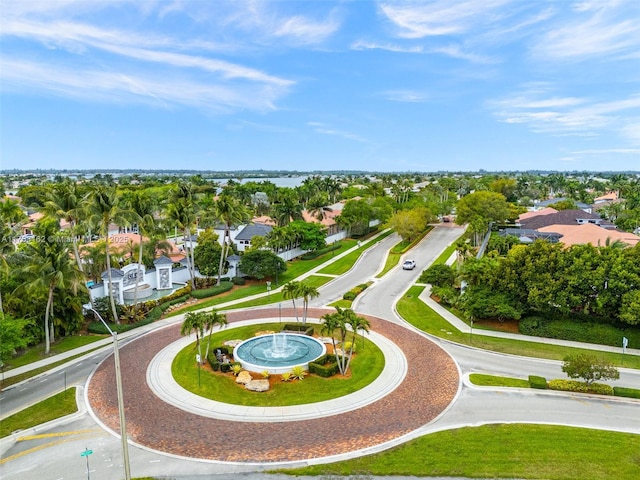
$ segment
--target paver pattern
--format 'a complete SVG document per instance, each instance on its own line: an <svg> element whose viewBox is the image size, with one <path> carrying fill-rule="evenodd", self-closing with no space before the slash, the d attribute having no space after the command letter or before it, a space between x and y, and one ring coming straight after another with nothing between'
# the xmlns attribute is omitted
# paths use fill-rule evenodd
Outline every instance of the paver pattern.
<svg viewBox="0 0 640 480"><path fill-rule="evenodd" d="M166 403L153 393L146 382L146 371L151 360L162 348L180 338L180 324L144 336L122 347L120 355L127 429L130 440L156 450L182 456L222 461L267 463L305 460L351 452L381 444L405 435L432 421L452 402L458 390L459 380L458 370L452 359L437 345L420 335L403 327L378 318L366 316L373 330L387 337L401 348L407 358L408 372L402 384L388 395L373 403L357 410L317 419L274 423L237 422L206 418L187 412ZM113 360L109 358L99 366L89 383L87 394L91 408L100 420L112 430L119 432L119 420ZM278 309L267 308L256 310L231 312L226 315L230 324L242 320L278 317ZM318 318L334 309L309 309L309 318ZM294 316L293 310L282 308L282 316Z"/></svg>

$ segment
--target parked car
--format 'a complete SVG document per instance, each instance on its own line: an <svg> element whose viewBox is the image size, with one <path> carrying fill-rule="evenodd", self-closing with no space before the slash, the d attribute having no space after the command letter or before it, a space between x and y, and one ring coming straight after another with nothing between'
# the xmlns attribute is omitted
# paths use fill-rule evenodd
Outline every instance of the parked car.
<svg viewBox="0 0 640 480"><path fill-rule="evenodd" d="M403 264L402 268L404 269L402 270L413 270L416 266L416 262L413 260L406 260Z"/></svg>

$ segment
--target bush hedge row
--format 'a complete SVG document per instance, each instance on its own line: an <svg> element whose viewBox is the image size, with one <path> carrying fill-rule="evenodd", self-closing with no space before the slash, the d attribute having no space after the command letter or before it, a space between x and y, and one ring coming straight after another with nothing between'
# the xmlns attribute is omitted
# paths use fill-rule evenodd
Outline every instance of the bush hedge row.
<svg viewBox="0 0 640 480"><path fill-rule="evenodd" d="M624 387L619 387L615 386L617 387L613 387L613 394L616 396L640 399L640 389L636 389Z"/></svg>
<svg viewBox="0 0 640 480"><path fill-rule="evenodd" d="M529 384L531 388L540 389L547 389L547 382L546 378L540 376L530 375L528 378Z"/></svg>
<svg viewBox="0 0 640 480"><path fill-rule="evenodd" d="M361 284L353 288L347 292L343 295L343 299L352 301L369 286L366 283L365 284Z"/></svg>
<svg viewBox="0 0 640 480"><path fill-rule="evenodd" d="M548 388L554 390L584 393L598 394L603 395L614 395L614 389L609 385L597 383L587 384L581 381L560 379L555 379L548 382Z"/></svg>
<svg viewBox="0 0 640 480"><path fill-rule="evenodd" d="M335 250L339 250L342 246L341 244L334 244L319 250L308 252L299 257L303 260L312 260L318 257Z"/></svg>
<svg viewBox="0 0 640 480"><path fill-rule="evenodd" d="M199 290L195 290L191 292L191 296L195 298L200 299L206 298L220 294L228 291L232 289L234 285L233 282L228 281L224 281L218 286L211 287L206 289Z"/></svg>
<svg viewBox="0 0 640 480"><path fill-rule="evenodd" d="M336 356L332 354L325 354L314 361L309 363L309 372L316 375L326 378L330 377L334 375L339 371Z"/></svg>

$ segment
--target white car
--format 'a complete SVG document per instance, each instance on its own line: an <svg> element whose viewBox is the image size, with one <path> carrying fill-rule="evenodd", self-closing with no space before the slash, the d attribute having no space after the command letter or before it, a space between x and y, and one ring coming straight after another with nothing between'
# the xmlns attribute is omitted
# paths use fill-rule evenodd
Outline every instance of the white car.
<svg viewBox="0 0 640 480"><path fill-rule="evenodd" d="M413 260L405 260L402 266L403 270L413 270L416 266L416 262Z"/></svg>

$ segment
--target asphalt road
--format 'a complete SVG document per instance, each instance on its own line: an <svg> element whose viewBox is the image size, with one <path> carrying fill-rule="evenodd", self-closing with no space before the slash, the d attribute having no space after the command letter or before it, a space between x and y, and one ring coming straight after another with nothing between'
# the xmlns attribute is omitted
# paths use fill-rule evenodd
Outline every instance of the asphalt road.
<svg viewBox="0 0 640 480"><path fill-rule="evenodd" d="M530 390L479 388L462 383L457 400L436 421L413 433L415 437L431 432L466 425L513 422L562 424L640 433L640 403L636 401L600 398ZM4 452L0 466L0 478L8 480L62 480L87 478L86 458L79 455L88 448L94 451L89 457L89 476L95 480L110 480L122 477L120 440L103 430L88 414L82 412L62 425L42 428L17 442ZM453 241L463 232L455 227L440 227L433 230L409 255L417 262L416 270L404 271L399 267L378 280L374 276L381 268L389 248L400 239L392 234L367 252L350 271L322 287L320 297L311 301L311 306L321 306L341 298L343 293L356 285L372 280L373 284L356 301L353 308L360 313L372 315L402 324L394 309L395 303L426 267ZM248 479L265 478L264 466L197 461L161 455L138 446L130 445L131 470L134 476L151 475L184 480L211 478ZM438 339L433 339L455 359L464 378L473 371L526 378L530 373L550 378L563 377L559 362L498 354L458 345ZM61 367L45 375L0 393L0 407L3 414L38 400L72 385L84 386L95 366L111 353L111 347L84 357L82 361ZM640 388L640 372L622 369L619 384Z"/></svg>

